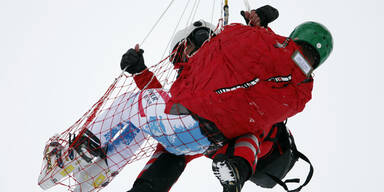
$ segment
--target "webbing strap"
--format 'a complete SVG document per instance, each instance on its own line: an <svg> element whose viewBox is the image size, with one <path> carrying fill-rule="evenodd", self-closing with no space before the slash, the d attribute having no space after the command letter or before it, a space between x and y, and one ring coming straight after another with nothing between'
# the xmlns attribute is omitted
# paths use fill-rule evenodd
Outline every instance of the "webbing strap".
<svg viewBox="0 0 384 192"><path fill-rule="evenodd" d="M289 190L287 184L288 183L299 183L300 181L301 180L297 178L293 179L288 179L284 181L283 181L276 177L268 173L266 173L269 177L281 186L288 192L298 192L305 186L309 183L313 175L314 171L313 167L311 163L307 157L299 151L295 150L294 153L301 159L302 159L307 162L310 166L310 170L305 181L302 185L297 188L293 190Z"/></svg>
<svg viewBox="0 0 384 192"><path fill-rule="evenodd" d="M301 190L301 188L307 185L310 181L313 175L314 171L314 169L310 161L305 155L298 151L296 151L298 155L298 157L302 159L307 162L310 166L310 170L307 176L306 181L298 188L299 190L297 191Z"/></svg>
<svg viewBox="0 0 384 192"><path fill-rule="evenodd" d="M281 128L285 128L285 124L286 124L285 122L282 122L274 124L268 134L264 139L264 141L270 141L275 143L275 141L276 143L279 137L281 132ZM277 131L275 137L272 138L272 134L273 134L275 129L277 129Z"/></svg>
<svg viewBox="0 0 384 192"><path fill-rule="evenodd" d="M281 186L288 192L298 192L305 186L309 183L313 175L314 171L314 169L309 159L303 154L297 150L293 136L290 133L289 136L291 140L291 147L293 155L298 157L298 158L303 160L307 162L310 166L310 170L305 181L302 185L297 188L293 190L289 190L287 184L288 183L299 183L300 179L297 178L293 179L288 179L284 181L268 173L266 173L269 177ZM287 119L285 122L281 122L274 125L264 140L275 142L278 140L279 135L282 131L281 128L285 128L285 126L287 122ZM276 128L277 128L277 132L275 137L271 139L271 136Z"/></svg>

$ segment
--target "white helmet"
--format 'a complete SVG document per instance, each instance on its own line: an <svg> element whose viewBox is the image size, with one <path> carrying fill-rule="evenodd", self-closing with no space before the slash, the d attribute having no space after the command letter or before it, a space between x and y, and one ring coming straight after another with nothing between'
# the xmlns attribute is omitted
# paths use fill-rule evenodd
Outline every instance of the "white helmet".
<svg viewBox="0 0 384 192"><path fill-rule="evenodd" d="M186 39L190 36L193 35L194 32L199 31L196 29L206 28L204 29L209 29L209 33L212 35L216 35L217 33L215 32L216 26L215 26L212 24L203 20L198 20L200 21L195 21L194 23L187 27L177 32L173 38L172 42L171 43L170 50L171 54L173 51L179 43ZM198 42L196 46L199 48L209 37L205 35L206 38L198 39L199 42Z"/></svg>

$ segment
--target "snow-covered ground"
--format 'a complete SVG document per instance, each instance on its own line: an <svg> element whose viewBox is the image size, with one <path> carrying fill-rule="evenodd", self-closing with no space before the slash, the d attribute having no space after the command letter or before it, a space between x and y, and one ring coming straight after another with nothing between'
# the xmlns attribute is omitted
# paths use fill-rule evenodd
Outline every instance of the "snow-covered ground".
<svg viewBox="0 0 384 192"><path fill-rule="evenodd" d="M0 163L1 167L0 192L25 191L42 191L37 185L37 179L41 166L43 147L49 137L68 128L99 99L116 76L120 73L119 66L121 55L129 48L142 41L167 5L171 0L142 0L138 1L116 0L110 1L80 0L0 0L0 98L1 136L0 140L1 152ZM384 26L382 26L384 2L377 0L358 1L336 0L293 0L289 1L273 0L249 1L253 8L269 3L279 9L281 17L270 26L278 33L287 36L296 25L308 20L318 21L326 25L334 35L334 50L328 61L315 72L315 84L312 98L304 112L289 120L288 125L294 133L299 149L310 158L315 168L315 173L311 182L303 191L319 192L328 191L380 191L382 174L384 170L383 162L382 147L384 95L382 79L383 63L382 58ZM193 161L171 191L179 192L212 191L221 191L221 186L212 173L210 160L203 158ZM144 43L146 64L156 63L163 55L177 20L180 16L185 1L179 0L165 18ZM126 191L131 187L132 183L144 164L145 160L126 167L123 171L104 191ZM230 22L243 22L239 13L244 7L243 1L230 1ZM211 17L212 4L204 1L196 19L203 18L209 21ZM290 175L305 177L308 169L306 162L299 162ZM278 187L272 190L262 189L248 182L242 191L284 191ZM57 187L48 191L64 191L63 187ZM216 9L220 9L217 2Z"/></svg>

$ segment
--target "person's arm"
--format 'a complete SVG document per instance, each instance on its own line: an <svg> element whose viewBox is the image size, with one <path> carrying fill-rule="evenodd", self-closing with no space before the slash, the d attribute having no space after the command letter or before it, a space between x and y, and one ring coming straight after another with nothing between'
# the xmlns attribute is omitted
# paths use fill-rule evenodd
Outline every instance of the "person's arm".
<svg viewBox="0 0 384 192"><path fill-rule="evenodd" d="M120 64L120 68L134 76L133 79L134 77L135 82L139 89L161 88L162 86L158 80L151 71L148 70L144 62L144 58L143 56L144 50L139 48L139 47L138 43L134 48L129 49L122 57Z"/></svg>
<svg viewBox="0 0 384 192"><path fill-rule="evenodd" d="M247 11L241 11L241 14L244 18L247 24L248 24L251 26L259 26L267 28L269 23L270 23L277 19L279 15L279 13L277 9L269 5L265 5L265 6L259 8L255 10Z"/></svg>
<svg viewBox="0 0 384 192"><path fill-rule="evenodd" d="M139 73L147 69L146 65L144 63L144 59L143 55L144 51L143 49L140 49L138 44L136 44L135 48L132 48L128 50L125 54L123 54L120 64L120 68L125 71L133 75L134 74Z"/></svg>
<svg viewBox="0 0 384 192"><path fill-rule="evenodd" d="M156 77L152 72L148 70L144 70L143 72L134 76L133 77L137 86L140 90L147 89L158 88L162 88L162 86Z"/></svg>

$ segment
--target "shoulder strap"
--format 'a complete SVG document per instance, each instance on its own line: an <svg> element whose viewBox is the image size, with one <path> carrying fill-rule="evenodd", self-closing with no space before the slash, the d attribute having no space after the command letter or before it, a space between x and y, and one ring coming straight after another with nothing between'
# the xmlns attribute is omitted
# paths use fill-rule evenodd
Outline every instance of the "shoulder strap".
<svg viewBox="0 0 384 192"><path fill-rule="evenodd" d="M281 128L284 127L285 127L285 122L282 122L274 124L268 134L264 139L264 141L270 141L275 143L278 139L281 132ZM275 137L272 138L272 135L275 131L276 128L276 133Z"/></svg>
<svg viewBox="0 0 384 192"><path fill-rule="evenodd" d="M288 183L299 183L300 179L297 178L293 179L288 179L284 181L283 181L276 177L272 175L267 173L268 176L277 183L281 186L288 192L298 192L305 186L309 183L313 175L314 171L314 169L310 161L305 155L298 151L293 137L290 133L288 133L291 141L291 147L293 155L305 161L310 165L310 169L306 179L304 183L300 186L297 188L293 190L289 190L287 184ZM270 141L275 142L277 141L278 137L282 130L281 131L282 126L284 129L287 122L287 120L284 122L282 122L275 124L265 139ZM272 138L271 137L272 134L277 127L277 130L276 137Z"/></svg>
<svg viewBox="0 0 384 192"><path fill-rule="evenodd" d="M310 161L305 155L300 152L296 150L296 152L299 158L302 159L307 162L310 166L310 170L304 183L298 188L293 191L294 192L299 191L305 186L309 183L313 175L314 171L314 169Z"/></svg>
<svg viewBox="0 0 384 192"><path fill-rule="evenodd" d="M310 170L304 183L299 187L293 190L289 190L287 184L288 183L299 183L300 181L301 180L297 178L293 179L288 179L284 181L281 180L274 176L267 173L268 176L281 186L288 192L298 192L305 186L309 183L313 175L314 171L314 169L311 163L307 157L303 154L301 152L297 151L296 147L294 147L293 151L295 155L296 155L301 159L302 159L307 162L310 166Z"/></svg>

